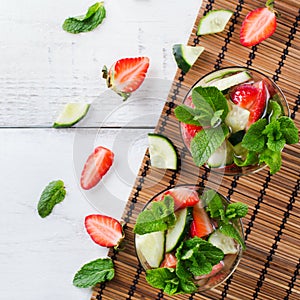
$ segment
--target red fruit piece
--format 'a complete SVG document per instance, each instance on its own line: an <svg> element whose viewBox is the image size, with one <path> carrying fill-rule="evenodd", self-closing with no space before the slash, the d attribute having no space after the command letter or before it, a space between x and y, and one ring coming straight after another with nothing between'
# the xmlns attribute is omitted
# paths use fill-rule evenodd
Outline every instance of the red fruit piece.
<svg viewBox="0 0 300 300"><path fill-rule="evenodd" d="M196 236L201 238L206 236L210 234L213 230L213 227L210 220L208 215L205 210L201 205L201 202L199 202L194 206L193 211L193 220L191 224L190 233L191 236L194 237Z"/></svg>
<svg viewBox="0 0 300 300"><path fill-rule="evenodd" d="M192 140L196 134L197 133L201 130L202 130L202 127L200 126L193 125L189 124L181 123L181 129L183 137L184 140L188 148L189 146L190 148L190 144Z"/></svg>
<svg viewBox="0 0 300 300"><path fill-rule="evenodd" d="M107 86L116 92L120 95L126 100L130 95L134 91L140 87L145 78L149 65L149 57L137 57L135 58L127 58L121 59L114 63L108 72L107 68L105 65L102 70L103 74L103 78L107 79Z"/></svg>
<svg viewBox="0 0 300 300"><path fill-rule="evenodd" d="M118 246L124 237L123 233L122 226L119 221L111 217L106 216L102 215L98 215L94 214L95 215L90 215L85 218L85 226L88 233L94 242L104 247L111 247Z"/></svg>
<svg viewBox="0 0 300 300"><path fill-rule="evenodd" d="M240 34L240 41L243 46L250 47L258 44L269 37L275 32L277 24L276 19L276 12L274 11L272 1L267 1L266 7L262 8L258 8L248 13L243 22L241 27ZM267 2L272 2L270 4Z"/></svg>
<svg viewBox="0 0 300 300"><path fill-rule="evenodd" d="M176 268L177 260L175 256L171 253L167 253L166 252L165 257L163 261L160 266L160 267L171 268Z"/></svg>
<svg viewBox="0 0 300 300"><path fill-rule="evenodd" d="M108 171L112 164L114 159L114 155L112 151L104 147L100 146L95 148L93 153L89 156L85 164L82 172L81 177L80 183L82 188L86 190L90 189L95 186Z"/></svg>
<svg viewBox="0 0 300 300"><path fill-rule="evenodd" d="M269 97L269 93L267 89L266 85L264 81L260 81L253 84L246 84L240 85L234 88L230 93L230 97L233 103L237 105L250 111L250 115L248 121L247 128L253 123L257 121L262 115L266 107L266 104Z"/></svg>
<svg viewBox="0 0 300 300"><path fill-rule="evenodd" d="M199 202L199 197L197 191L184 187L178 187L168 191L168 195L172 196L174 200L175 210L193 206Z"/></svg>

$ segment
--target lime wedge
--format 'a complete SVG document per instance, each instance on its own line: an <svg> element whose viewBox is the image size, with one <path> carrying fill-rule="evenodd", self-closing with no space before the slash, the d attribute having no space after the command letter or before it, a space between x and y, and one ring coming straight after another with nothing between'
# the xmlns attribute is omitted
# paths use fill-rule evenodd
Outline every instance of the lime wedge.
<svg viewBox="0 0 300 300"><path fill-rule="evenodd" d="M199 21L197 36L198 35L212 34L215 33L220 32L224 30L226 25L232 16L233 12L229 10L213 10L209 12Z"/></svg>
<svg viewBox="0 0 300 300"><path fill-rule="evenodd" d="M90 104L82 103L69 103L67 104L66 104L63 110L58 117L53 125L53 127L57 128L64 127L70 127L77 123L78 122L83 118L84 118L88 111L90 106Z"/></svg>

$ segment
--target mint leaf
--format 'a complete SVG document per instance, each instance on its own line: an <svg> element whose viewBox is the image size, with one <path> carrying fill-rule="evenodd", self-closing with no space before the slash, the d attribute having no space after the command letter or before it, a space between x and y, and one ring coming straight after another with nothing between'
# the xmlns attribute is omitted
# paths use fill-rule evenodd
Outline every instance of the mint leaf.
<svg viewBox="0 0 300 300"><path fill-rule="evenodd" d="M279 151L273 151L269 149L265 149L260 155L259 160L260 163L266 163L270 168L270 173L273 174L274 174L280 170L282 161L281 154L281 152Z"/></svg>
<svg viewBox="0 0 300 300"><path fill-rule="evenodd" d="M267 120L265 119L261 119L252 124L246 133L242 141L242 146L248 150L251 151L260 152L265 148L266 142L266 137L263 133L264 130L267 124Z"/></svg>
<svg viewBox="0 0 300 300"><path fill-rule="evenodd" d="M43 218L49 215L52 211L55 205L63 201L65 197L66 193L65 187L64 186L64 182L60 180L56 180L58 181L53 181L48 184L45 188L42 193L37 207L39 215Z"/></svg>
<svg viewBox="0 0 300 300"><path fill-rule="evenodd" d="M163 231L166 230L175 224L176 218L174 211L174 199L170 196L165 196L162 201L152 202L150 207L148 207L138 215L136 223L134 229L134 233L142 235L148 233L159 231Z"/></svg>
<svg viewBox="0 0 300 300"><path fill-rule="evenodd" d="M241 218L246 216L248 211L248 206L245 204L241 202L237 202L235 203L231 203L227 206L225 215L227 218L232 220L235 219Z"/></svg>
<svg viewBox="0 0 300 300"><path fill-rule="evenodd" d="M197 112L199 116L199 112L196 110L188 106L182 104L182 105L176 107L174 111L175 113L176 118L181 122L185 123L186 124L190 124L198 126L202 126L201 125L199 121L201 120L197 120Z"/></svg>
<svg viewBox="0 0 300 300"><path fill-rule="evenodd" d="M103 259L98 259L90 262L84 265L75 275L73 281L73 285L77 287L84 288L95 286L97 283L112 280L115 274L113 261L109 258L105 258Z"/></svg>
<svg viewBox="0 0 300 300"><path fill-rule="evenodd" d="M194 238L183 241L177 249L176 254L177 262L176 269L176 273L180 279L185 280L189 280L195 276L199 276L210 273L213 266L217 264L223 259L224 255L223 251L204 240L195 236Z"/></svg>
<svg viewBox="0 0 300 300"><path fill-rule="evenodd" d="M210 217L213 218L219 218L222 220L224 220L225 212L223 203L221 197L213 190L208 190L204 192L201 198L204 202L206 206L206 211L210 213Z"/></svg>
<svg viewBox="0 0 300 300"><path fill-rule="evenodd" d="M246 157L243 159L235 156L233 157L234 161L235 164L240 167L246 166L253 165L257 164L259 160L258 157L257 153L253 151L248 151Z"/></svg>
<svg viewBox="0 0 300 300"><path fill-rule="evenodd" d="M211 112L212 116L214 112L219 111L223 111L220 117L224 122L229 110L226 98L223 94L218 88L214 87L199 87L201 86L194 88L192 92L192 100L196 108L200 110L204 109Z"/></svg>
<svg viewBox="0 0 300 300"><path fill-rule="evenodd" d="M235 239L242 247L244 251L246 248L244 241L244 240L240 235L238 231L232 224L221 224L221 226L219 228L220 232L227 236L232 238Z"/></svg>
<svg viewBox="0 0 300 300"><path fill-rule="evenodd" d="M282 114L282 108L278 102L273 100L269 100L267 110L267 112L269 116L269 122L272 122L278 119Z"/></svg>
<svg viewBox="0 0 300 300"><path fill-rule="evenodd" d="M280 122L276 120L267 125L263 132L263 134L267 135L267 146L270 150L275 151L281 151L283 148L286 142L285 138L283 136L280 126Z"/></svg>
<svg viewBox="0 0 300 300"><path fill-rule="evenodd" d="M202 166L208 159L221 145L229 133L229 129L223 124L215 128L210 128L203 130L199 131L191 141L191 150L192 156L194 161L197 166Z"/></svg>
<svg viewBox="0 0 300 300"><path fill-rule="evenodd" d="M293 121L289 117L283 116L279 118L278 121L280 124L280 129L285 139L287 144L295 144L299 142L298 130Z"/></svg>
<svg viewBox="0 0 300 300"><path fill-rule="evenodd" d="M223 115L223 110L219 110L217 111L216 111L211 119L210 125L213 127L214 127L220 123L221 123L222 120L221 119L222 113Z"/></svg>
<svg viewBox="0 0 300 300"><path fill-rule="evenodd" d="M102 22L106 16L106 10L105 10L103 2L97 2L89 8L86 14L82 16L72 17L69 18L64 21L63 26L62 26L64 30L70 33L77 34L83 32L91 31L91 30L95 29L98 25L102 23Z"/></svg>
<svg viewBox="0 0 300 300"><path fill-rule="evenodd" d="M184 293L188 293L189 294L193 293L197 291L197 287L194 282L190 280L186 280L180 279L180 288Z"/></svg>

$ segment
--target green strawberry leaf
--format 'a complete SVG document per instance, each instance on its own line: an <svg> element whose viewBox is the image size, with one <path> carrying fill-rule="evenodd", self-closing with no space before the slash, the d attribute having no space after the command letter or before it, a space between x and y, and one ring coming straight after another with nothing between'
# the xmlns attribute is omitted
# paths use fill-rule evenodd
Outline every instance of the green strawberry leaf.
<svg viewBox="0 0 300 300"><path fill-rule="evenodd" d="M90 262L84 265L75 275L73 281L73 285L77 287L83 288L92 287L96 285L98 283L108 281L113 279L115 274L113 261L109 258L102 258Z"/></svg>
<svg viewBox="0 0 300 300"><path fill-rule="evenodd" d="M44 218L49 215L52 211L55 205L63 201L65 197L66 193L65 187L64 186L64 182L60 180L56 180L58 181L53 181L48 184L45 188L42 193L37 207L39 215L43 218Z"/></svg>

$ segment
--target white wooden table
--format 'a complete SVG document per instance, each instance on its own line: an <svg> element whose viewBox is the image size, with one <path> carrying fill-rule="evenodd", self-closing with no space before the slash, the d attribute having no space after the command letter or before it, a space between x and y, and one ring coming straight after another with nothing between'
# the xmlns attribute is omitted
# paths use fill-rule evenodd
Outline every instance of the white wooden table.
<svg viewBox="0 0 300 300"><path fill-rule="evenodd" d="M102 211L119 219L129 194L147 145L146 133L153 131L176 69L172 54L171 47L174 43L186 43L202 1L146 0L106 1L107 17L101 26L92 32L78 35L68 34L61 29L62 22L67 17L84 13L94 2L78 0L45 1L29 0L18 1L0 0L0 141L0 164L1 168L0 189L0 207L1 211L0 226L0 299L22 299L27 300L48 299L63 300L68 299L77 300L90 299L91 289L78 289L71 284L74 274L84 263L106 255L107 250L93 243L83 227L84 216ZM123 104L122 100L106 89L105 82L101 77L101 69L104 64L109 66L119 58L146 55L151 60L147 79L142 87L128 103ZM78 184L78 175L88 154L96 144L111 147L117 155L113 170L94 191L83 193ZM67 191L66 199L56 207L51 215L44 219L40 218L36 209L38 200L42 190L49 182L61 178L65 183ZM70 102L88 102L93 104L87 117L76 128L56 130L51 125L64 104Z"/></svg>

